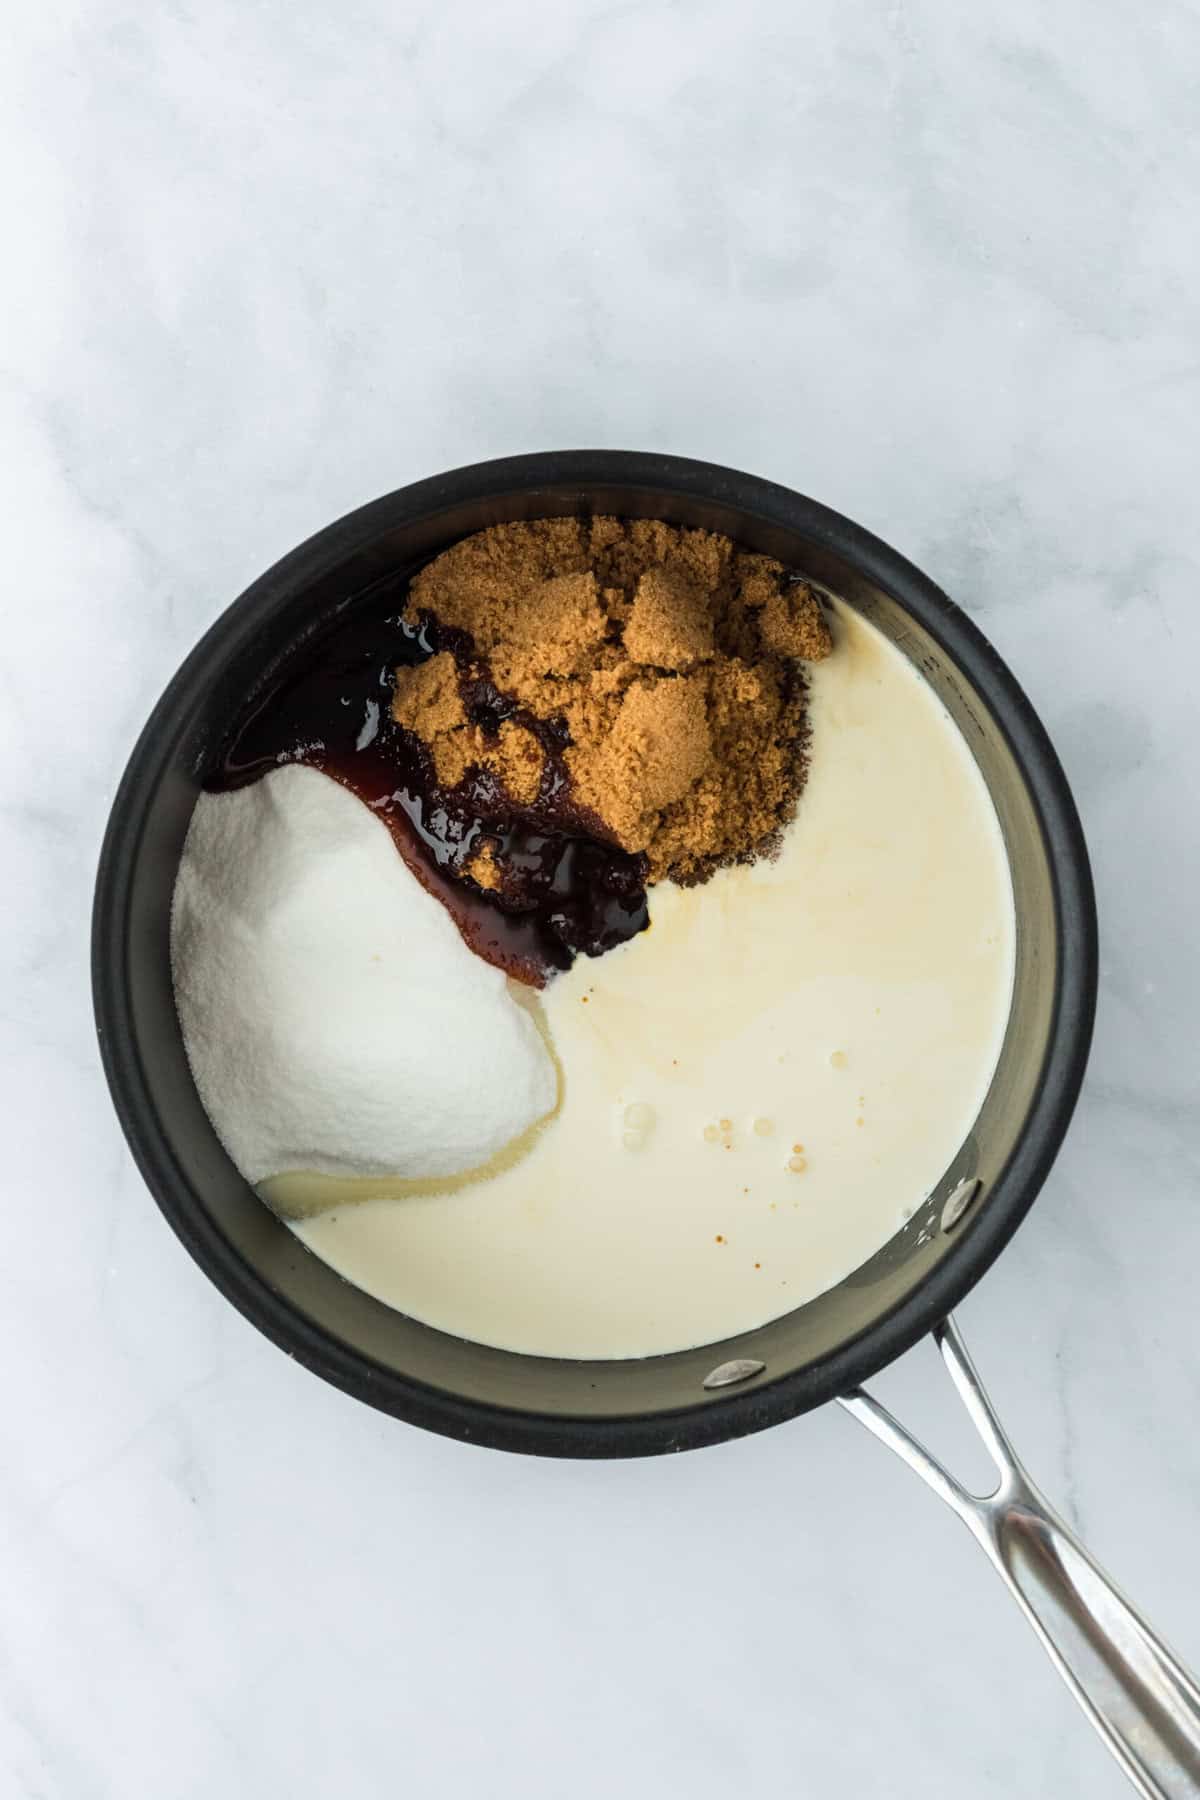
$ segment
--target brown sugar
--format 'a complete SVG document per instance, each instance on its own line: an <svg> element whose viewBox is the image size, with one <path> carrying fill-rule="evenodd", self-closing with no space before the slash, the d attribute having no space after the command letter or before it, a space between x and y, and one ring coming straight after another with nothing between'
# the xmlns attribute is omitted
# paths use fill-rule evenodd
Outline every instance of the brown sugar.
<svg viewBox="0 0 1200 1800"><path fill-rule="evenodd" d="M458 667L450 651L441 651L422 664L396 670L392 709L395 721L421 738L430 750L439 781L450 787L460 782L485 748L469 719L461 693Z"/></svg>
<svg viewBox="0 0 1200 1800"><path fill-rule="evenodd" d="M609 730L590 735L567 750L565 760L580 801L608 825L624 848L645 849L654 836L660 814L693 791L711 760L712 745L703 676L678 679L638 678L618 700Z"/></svg>
<svg viewBox="0 0 1200 1800"><path fill-rule="evenodd" d="M488 749L485 765L493 770L506 792L520 805L529 806L537 799L541 786L545 760L541 744L530 729L516 720L506 720L500 723L496 745Z"/></svg>
<svg viewBox="0 0 1200 1800"><path fill-rule="evenodd" d="M395 721L422 739L431 754L438 781L449 788L461 783L470 768L490 769L516 804L529 806L536 800L541 783L545 759L539 740L528 727L515 720L503 720L493 738L469 717L463 697L458 665L451 651L440 651L423 663L396 669L392 711Z"/></svg>
<svg viewBox="0 0 1200 1800"><path fill-rule="evenodd" d="M788 657L817 660L828 653L829 631L815 595L808 589L794 589L786 592L775 592L768 597L759 616L759 628L763 641L770 649Z"/></svg>
<svg viewBox="0 0 1200 1800"><path fill-rule="evenodd" d="M392 716L403 726L430 741L448 731L468 728L468 719L460 688L457 664L450 651L441 651L419 665L397 669L393 695Z"/></svg>
<svg viewBox="0 0 1200 1800"><path fill-rule="evenodd" d="M413 598L420 610L430 611L442 624L469 633L479 653L487 655L501 647L529 653L536 649L542 671L570 672L607 634L608 618L598 602L596 577L578 523L554 520L497 526L460 541L422 570L413 581Z"/></svg>
<svg viewBox="0 0 1200 1800"><path fill-rule="evenodd" d="M655 567L645 572L638 581L627 619L623 623L622 637L624 650L632 661L669 671L682 671L714 654L714 635L706 595L682 574Z"/></svg>
<svg viewBox="0 0 1200 1800"><path fill-rule="evenodd" d="M493 892L502 886L502 876L496 862L495 847L490 841L485 841L465 866L467 874L482 888Z"/></svg>
<svg viewBox="0 0 1200 1800"><path fill-rule="evenodd" d="M539 520L493 527L453 545L412 579L407 611L412 621L429 618L452 637L452 644L418 666L397 669L393 717L428 746L440 784L456 787L473 770L487 771L518 808L530 808L564 786L571 804L620 849L646 856L649 879L699 880L723 863L767 851L792 813L804 773L806 736L804 663L822 659L833 646L817 595L770 557L744 552L722 535L645 520L591 519ZM493 853L486 844L466 870L482 887L497 886Z"/></svg>

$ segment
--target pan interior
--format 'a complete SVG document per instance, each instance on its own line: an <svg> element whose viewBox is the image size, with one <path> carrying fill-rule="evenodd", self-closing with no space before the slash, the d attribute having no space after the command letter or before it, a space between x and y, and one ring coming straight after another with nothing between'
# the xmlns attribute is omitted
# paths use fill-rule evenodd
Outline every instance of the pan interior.
<svg viewBox="0 0 1200 1800"><path fill-rule="evenodd" d="M168 932L171 890L199 776L234 712L301 639L388 571L410 569L461 536L502 520L572 513L582 505L579 489L564 482L449 504L330 557L301 582L280 581L235 631L217 628L183 672L175 705L160 730L161 769L145 814L129 894L129 1002L144 1087L169 1145L173 1184L207 1232L213 1226L237 1267L263 1294L263 1305L296 1321L299 1354L320 1364L323 1344L343 1360L334 1377L395 1411L407 1410L395 1396L371 1391L391 1374L443 1398L582 1424L686 1415L721 1403L722 1391L701 1385L716 1365L741 1358L765 1365L754 1381L765 1388L814 1368L870 1332L927 1284L946 1259L962 1255L1008 1177L1047 1064L1061 950L1056 890L1042 823L1006 731L982 690L990 684L985 646L972 677L943 640L954 633L930 611L927 620L829 544L769 515L646 484L591 485L585 500L592 511L666 519L722 532L807 574L859 610L915 664L949 711L979 765L1000 821L1012 876L1017 923L1014 999L998 1066L976 1123L927 1201L893 1239L841 1284L766 1326L716 1345L634 1361L579 1362L523 1356L454 1338L408 1319L348 1285L273 1218L236 1173L213 1133L192 1085L175 1014L169 969ZM978 1199L954 1231L943 1230L945 1201L967 1181L980 1183ZM345 1376L345 1351L356 1365L353 1381Z"/></svg>

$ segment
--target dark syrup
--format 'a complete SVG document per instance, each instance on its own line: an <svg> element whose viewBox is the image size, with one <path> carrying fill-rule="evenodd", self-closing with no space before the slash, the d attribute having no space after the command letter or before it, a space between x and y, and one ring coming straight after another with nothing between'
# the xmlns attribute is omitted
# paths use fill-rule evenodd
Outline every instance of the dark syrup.
<svg viewBox="0 0 1200 1800"><path fill-rule="evenodd" d="M315 766L349 788L388 825L400 854L420 882L449 910L465 940L482 958L537 987L581 953L597 956L646 928L645 860L606 842L592 819L572 803L563 757L568 739L563 726L534 720L484 678L465 683L464 698L472 717L489 731L514 715L536 732L546 757L541 793L531 807L515 807L487 771L474 772L453 790L440 787L422 743L391 720L392 671L449 648L464 669L472 651L469 639L428 619L416 626L402 617L405 583L389 581L296 655L239 720L206 786L229 791L291 761ZM490 839L501 886L485 891L464 870L485 839Z"/></svg>

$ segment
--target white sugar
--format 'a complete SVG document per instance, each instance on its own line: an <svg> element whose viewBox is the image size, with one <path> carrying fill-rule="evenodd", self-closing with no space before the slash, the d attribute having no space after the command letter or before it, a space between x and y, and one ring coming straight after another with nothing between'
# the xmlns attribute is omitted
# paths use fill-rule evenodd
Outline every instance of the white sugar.
<svg viewBox="0 0 1200 1800"><path fill-rule="evenodd" d="M452 1176L481 1165L556 1106L556 1069L530 1015L512 996L505 976L469 951L448 913L410 874L385 827L360 800L315 769L289 765L232 794L202 794L196 805L177 879L172 912L172 963L178 1012L196 1086L219 1137L243 1175L253 1184L286 1171L309 1170L336 1175Z"/></svg>

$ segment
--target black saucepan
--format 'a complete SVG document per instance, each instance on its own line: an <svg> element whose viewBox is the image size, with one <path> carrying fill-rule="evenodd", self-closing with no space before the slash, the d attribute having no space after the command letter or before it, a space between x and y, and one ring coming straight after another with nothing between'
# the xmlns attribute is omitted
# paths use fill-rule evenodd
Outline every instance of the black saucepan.
<svg viewBox="0 0 1200 1800"><path fill-rule="evenodd" d="M173 679L141 734L115 800L98 870L93 941L94 1004L106 1073L123 1129L154 1198L189 1251L227 1298L274 1341L323 1378L390 1414L454 1437L510 1450L574 1457L636 1456L703 1446L771 1425L840 1396L919 1465L922 1453L859 1390L863 1382L933 1329L977 1412L984 1404L947 1317L1001 1251L1035 1199L1062 1141L1080 1088L1091 1035L1097 975L1097 932L1091 876L1079 821L1058 760L1023 691L975 626L931 580L875 537L822 505L761 479L687 459L615 452L562 452L494 461L435 477L378 499L318 533L256 581L215 623ZM809 575L864 612L922 672L958 724L985 778L1001 824L1014 883L1018 929L1014 1001L998 1069L974 1127L926 1202L893 1240L842 1284L763 1328L700 1349L626 1362L579 1362L522 1356L459 1340L399 1314L350 1286L304 1248L254 1197L216 1139L191 1081L173 1003L167 938L174 873L202 775L234 716L310 635L386 572L404 572L464 535L501 521L592 512L649 517L720 531ZM1032 1489L1011 1463L997 1498L966 1518L1014 1583L1030 1616L1039 1610L998 1543ZM1129 1734L1069 1659L1068 1679L1136 1781ZM1020 1538L1023 1556L1062 1564L1061 1540L1036 1542ZM1158 1736L1168 1773L1183 1757L1164 1725ZM1200 1756L1200 1698L1192 1689L1191 1754ZM1150 1703L1135 1680L1139 1730ZM1025 1515L1059 1526L1040 1502ZM1145 1793L1197 1792L1164 1784Z"/></svg>
<svg viewBox="0 0 1200 1800"><path fill-rule="evenodd" d="M1058 761L1024 693L972 623L930 580L874 537L817 503L746 475L682 459L606 452L538 455L468 467L388 495L323 530L261 577L219 618L172 681L141 735L115 800L100 862L94 920L94 998L106 1071L122 1125L152 1193L188 1249L228 1298L268 1335L315 1371L371 1404L434 1430L511 1450L575 1456L626 1456L695 1447L773 1424L851 1389L908 1348L951 1310L988 1268L1033 1202L1061 1143L1081 1084L1093 1018L1098 945L1091 880L1080 824ZM866 613L920 668L962 729L990 788L1008 848L1019 923L1015 1000L1000 1065L976 1126L931 1196L902 1233L846 1282L773 1324L715 1346L628 1363L582 1363L524 1357L465 1343L403 1317L352 1288L306 1251L245 1186L218 1143L192 1085L174 1009L168 955L169 901L198 781L233 717L314 629L387 570L416 564L463 535L503 520L590 511L658 517L721 531L816 578ZM761 1361L763 1371L739 1386L705 1389L713 1365L735 1359ZM980 1182L971 1208L948 1232L940 1224L947 1198L966 1177Z"/></svg>

